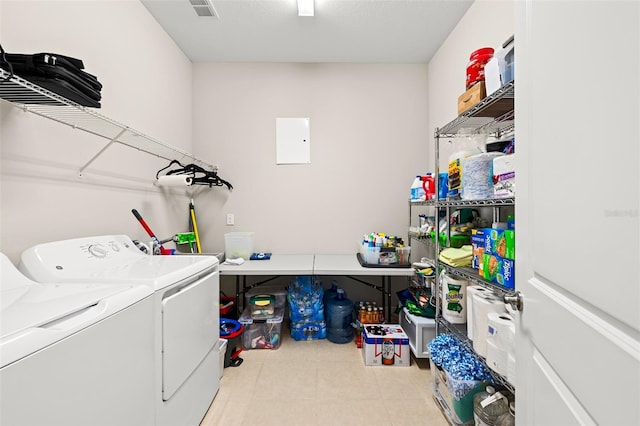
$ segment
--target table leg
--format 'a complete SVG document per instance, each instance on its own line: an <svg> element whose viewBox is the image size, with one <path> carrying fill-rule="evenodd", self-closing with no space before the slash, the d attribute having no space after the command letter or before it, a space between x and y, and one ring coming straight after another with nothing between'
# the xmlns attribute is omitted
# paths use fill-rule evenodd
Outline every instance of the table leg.
<svg viewBox="0 0 640 426"><path fill-rule="evenodd" d="M387 289L386 296L387 308L385 312L386 312L386 318L387 322L391 322L391 308L392 310L391 303L391 278L389 275L387 278Z"/></svg>
<svg viewBox="0 0 640 426"><path fill-rule="evenodd" d="M240 302L239 295L240 276L236 275L235 278L235 284L236 292L235 290L236 304L236 311L239 317L242 311L240 310L239 305L239 300Z"/></svg>

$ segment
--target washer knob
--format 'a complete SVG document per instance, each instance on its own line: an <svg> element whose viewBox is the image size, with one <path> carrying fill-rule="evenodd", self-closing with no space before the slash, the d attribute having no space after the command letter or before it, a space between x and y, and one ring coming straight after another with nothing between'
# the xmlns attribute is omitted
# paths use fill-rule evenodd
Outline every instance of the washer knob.
<svg viewBox="0 0 640 426"><path fill-rule="evenodd" d="M94 244L96 245L90 245L88 249L89 254L93 256L98 258L102 258L106 257L107 253L107 251L104 246L103 246L99 244Z"/></svg>
<svg viewBox="0 0 640 426"><path fill-rule="evenodd" d="M119 252L120 250L120 249L119 245L115 242L111 242L110 245L111 249L115 252Z"/></svg>

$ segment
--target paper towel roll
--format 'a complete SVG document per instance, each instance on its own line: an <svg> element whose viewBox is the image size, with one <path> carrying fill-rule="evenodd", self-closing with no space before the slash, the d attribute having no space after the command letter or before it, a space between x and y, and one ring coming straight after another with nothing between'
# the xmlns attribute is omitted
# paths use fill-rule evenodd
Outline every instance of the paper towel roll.
<svg viewBox="0 0 640 426"><path fill-rule="evenodd" d="M492 312L488 314L488 341L493 341L499 346L504 347L511 352L515 350L515 322L511 314Z"/></svg>
<svg viewBox="0 0 640 426"><path fill-rule="evenodd" d="M491 291L484 287L477 285L472 286L468 286L467 289L466 301L467 311L467 337L471 340L473 340L474 332L473 301L473 295L478 294L488 295L492 293Z"/></svg>
<svg viewBox="0 0 640 426"><path fill-rule="evenodd" d="M506 376L508 372L508 351L496 345L494 342L489 341L486 343L487 349L487 353L486 362L487 366L496 372L501 375Z"/></svg>
<svg viewBox="0 0 640 426"><path fill-rule="evenodd" d="M167 175L158 177L157 184L159 186L173 187L182 186L187 186L191 185L193 180L192 177L184 175Z"/></svg>
<svg viewBox="0 0 640 426"><path fill-rule="evenodd" d="M472 341L474 350L481 356L486 357L486 347L488 323L488 315L493 312L502 313L506 312L505 303L491 292L488 294L480 293L476 293L473 298L473 315L474 321Z"/></svg>
<svg viewBox="0 0 640 426"><path fill-rule="evenodd" d="M444 275L443 286L443 291L442 293L444 298L442 306L442 314L445 320L453 324L462 324L466 323L467 318L466 307L466 290L468 283L468 281L448 275Z"/></svg>
<svg viewBox="0 0 640 426"><path fill-rule="evenodd" d="M509 359L510 355L515 353L515 323L513 318L509 314L492 312L488 314L488 326L487 349L486 361L488 366L501 375L507 376L509 371Z"/></svg>

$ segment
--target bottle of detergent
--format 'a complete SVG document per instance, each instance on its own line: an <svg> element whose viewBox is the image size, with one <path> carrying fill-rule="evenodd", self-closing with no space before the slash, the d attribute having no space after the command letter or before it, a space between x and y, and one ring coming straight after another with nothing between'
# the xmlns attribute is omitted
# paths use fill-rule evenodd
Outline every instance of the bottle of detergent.
<svg viewBox="0 0 640 426"><path fill-rule="evenodd" d="M415 178L411 187L411 201L421 201L425 200L425 193L421 177L422 176L418 175Z"/></svg>
<svg viewBox="0 0 640 426"><path fill-rule="evenodd" d="M435 198L435 181L432 173L428 173L424 176L421 176L422 186L425 193L425 199L430 200Z"/></svg>

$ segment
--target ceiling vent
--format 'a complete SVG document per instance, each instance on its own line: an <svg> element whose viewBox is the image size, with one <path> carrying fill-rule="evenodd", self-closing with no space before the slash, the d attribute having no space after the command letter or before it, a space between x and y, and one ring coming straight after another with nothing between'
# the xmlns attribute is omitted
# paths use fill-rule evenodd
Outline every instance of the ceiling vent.
<svg viewBox="0 0 640 426"><path fill-rule="evenodd" d="M189 0L189 1L196 13L200 17L218 17L218 15L210 0Z"/></svg>

